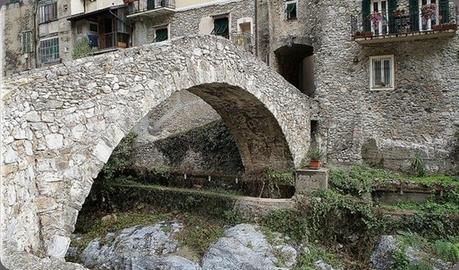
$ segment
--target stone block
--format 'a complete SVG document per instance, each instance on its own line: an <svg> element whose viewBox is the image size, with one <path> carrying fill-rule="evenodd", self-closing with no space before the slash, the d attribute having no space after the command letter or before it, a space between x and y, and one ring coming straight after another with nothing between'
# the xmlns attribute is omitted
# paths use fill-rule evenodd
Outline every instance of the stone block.
<svg viewBox="0 0 459 270"><path fill-rule="evenodd" d="M318 170L305 169L301 169L296 171L296 194L307 193L316 190L324 189L328 189L328 169L323 168Z"/></svg>

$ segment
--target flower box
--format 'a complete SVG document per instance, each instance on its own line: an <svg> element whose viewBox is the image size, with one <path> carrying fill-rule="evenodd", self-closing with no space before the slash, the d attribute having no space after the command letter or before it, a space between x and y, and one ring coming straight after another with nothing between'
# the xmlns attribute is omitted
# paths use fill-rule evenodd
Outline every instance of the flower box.
<svg viewBox="0 0 459 270"><path fill-rule="evenodd" d="M373 33L371 32L356 32L354 36L354 38L369 38L373 37Z"/></svg>

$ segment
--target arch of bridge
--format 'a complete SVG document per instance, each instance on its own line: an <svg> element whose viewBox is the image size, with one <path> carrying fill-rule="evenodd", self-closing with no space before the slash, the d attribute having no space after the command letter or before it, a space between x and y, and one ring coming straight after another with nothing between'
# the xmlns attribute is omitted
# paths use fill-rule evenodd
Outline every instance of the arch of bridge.
<svg viewBox="0 0 459 270"><path fill-rule="evenodd" d="M15 75L5 81L2 99L3 128L2 133L4 146L2 150L3 182L2 204L4 209L2 227L4 248L60 257L65 255L79 210L90 190L93 181L119 142L141 118L175 92L187 90L201 97L219 113L235 138L246 170L256 170L264 167L279 168L298 166L308 148L309 134L310 100L287 82L278 74L250 54L239 49L226 39L210 36L180 37L170 41L122 50L107 54L80 59Z"/></svg>

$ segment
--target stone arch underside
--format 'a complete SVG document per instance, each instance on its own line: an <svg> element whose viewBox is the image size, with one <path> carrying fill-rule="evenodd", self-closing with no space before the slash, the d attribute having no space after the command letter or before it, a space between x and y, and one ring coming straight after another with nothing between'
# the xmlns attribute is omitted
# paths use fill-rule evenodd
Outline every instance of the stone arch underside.
<svg viewBox="0 0 459 270"><path fill-rule="evenodd" d="M2 131L3 185L2 203L4 207L2 228L4 248L57 257L65 256L78 214L95 178L119 142L142 117L176 91L188 90L202 98L217 110L235 137L246 169L256 169L267 165L274 168L298 166L309 146L309 99L288 83L279 75L249 54L238 49L226 39L208 36L181 38L162 43L133 48L108 54L81 59L16 75L5 81L3 103L4 127Z"/></svg>

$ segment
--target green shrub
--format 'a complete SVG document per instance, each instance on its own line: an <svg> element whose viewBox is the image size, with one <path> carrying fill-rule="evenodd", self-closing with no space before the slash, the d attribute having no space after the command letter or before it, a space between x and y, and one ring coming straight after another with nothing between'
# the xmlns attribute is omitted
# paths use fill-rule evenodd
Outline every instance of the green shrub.
<svg viewBox="0 0 459 270"><path fill-rule="evenodd" d="M78 39L74 46L72 53L72 57L73 59L77 59L85 57L90 55L93 51L89 44L89 40L87 37L83 37L83 38Z"/></svg>
<svg viewBox="0 0 459 270"><path fill-rule="evenodd" d="M455 264L459 261L459 242L455 243L453 243L446 241L441 240L437 240L434 244L434 251L438 256L444 260L451 262Z"/></svg>
<svg viewBox="0 0 459 270"><path fill-rule="evenodd" d="M289 210L279 210L271 212L270 214L262 218L261 224L269 229L269 230L282 233L288 236L293 240L299 242L304 241L308 239L308 231L307 220L300 212L296 210Z"/></svg>
<svg viewBox="0 0 459 270"><path fill-rule="evenodd" d="M412 174L417 176L420 177L425 176L426 172L425 168L425 164L424 161L419 153L416 153L414 157L411 160L411 170Z"/></svg>

